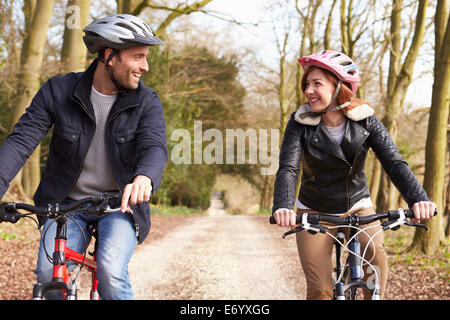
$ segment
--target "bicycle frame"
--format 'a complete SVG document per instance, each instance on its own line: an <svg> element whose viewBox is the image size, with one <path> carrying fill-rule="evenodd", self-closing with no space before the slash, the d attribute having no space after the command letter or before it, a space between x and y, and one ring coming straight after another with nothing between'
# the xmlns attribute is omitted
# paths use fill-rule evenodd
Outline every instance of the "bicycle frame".
<svg viewBox="0 0 450 320"><path fill-rule="evenodd" d="M56 220L57 226L54 251L53 256L53 267L52 280L49 282L44 284L36 283L33 289L33 300L41 300L46 292L52 290L61 290L64 298L67 300L77 300L77 289L76 284L70 277L67 267L67 263L71 261L86 267L88 271L92 273L92 285L90 293L90 300L99 300L98 289L97 271L96 256L97 242L96 242L93 255L93 259L88 258L81 254L71 249L66 246L67 240L66 236L67 230L67 218L64 215Z"/></svg>

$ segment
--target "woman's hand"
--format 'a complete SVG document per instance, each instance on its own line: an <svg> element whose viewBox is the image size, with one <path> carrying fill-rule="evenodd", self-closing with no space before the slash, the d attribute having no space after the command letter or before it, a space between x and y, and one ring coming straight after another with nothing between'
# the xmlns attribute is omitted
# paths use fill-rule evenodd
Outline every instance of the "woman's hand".
<svg viewBox="0 0 450 320"><path fill-rule="evenodd" d="M421 220L427 220L432 218L435 210L436 208L436 204L432 202L428 201L421 201L419 202L418 202L413 205L413 209L415 217L415 218L411 220L414 222L420 223Z"/></svg>
<svg viewBox="0 0 450 320"><path fill-rule="evenodd" d="M292 227L296 226L296 215L294 211L290 209L282 208L276 210L273 214L273 215L278 226L283 227Z"/></svg>

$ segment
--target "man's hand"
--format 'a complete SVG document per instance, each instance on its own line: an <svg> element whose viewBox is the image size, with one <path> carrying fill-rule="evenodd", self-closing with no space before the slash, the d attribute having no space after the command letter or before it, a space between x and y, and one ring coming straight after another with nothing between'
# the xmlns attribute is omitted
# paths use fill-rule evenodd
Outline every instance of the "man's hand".
<svg viewBox="0 0 450 320"><path fill-rule="evenodd" d="M135 177L132 183L126 185L123 192L121 206L121 212L132 212L129 204L134 205L138 203L146 202L150 200L152 189L152 183L150 178L143 175L139 175Z"/></svg>

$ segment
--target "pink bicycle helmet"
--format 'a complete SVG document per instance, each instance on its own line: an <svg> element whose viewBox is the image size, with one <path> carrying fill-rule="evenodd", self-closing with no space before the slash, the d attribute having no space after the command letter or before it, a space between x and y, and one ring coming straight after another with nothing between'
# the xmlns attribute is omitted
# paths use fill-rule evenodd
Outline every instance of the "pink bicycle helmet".
<svg viewBox="0 0 450 320"><path fill-rule="evenodd" d="M321 52L312 54L308 56L302 57L298 59L305 72L310 66L315 66L326 69L334 74L337 78L343 82L348 83L351 87L353 94L357 94L356 93L360 80L359 71L357 66L350 57L338 51L332 50L326 50Z"/></svg>

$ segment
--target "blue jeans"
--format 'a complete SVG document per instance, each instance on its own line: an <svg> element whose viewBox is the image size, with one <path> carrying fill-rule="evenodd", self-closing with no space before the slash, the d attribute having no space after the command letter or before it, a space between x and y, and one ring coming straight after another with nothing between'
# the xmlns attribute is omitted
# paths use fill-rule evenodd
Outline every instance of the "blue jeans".
<svg viewBox="0 0 450 320"><path fill-rule="evenodd" d="M97 221L98 239L97 263L98 291L101 299L108 300L129 300L133 299L133 293L128 274L128 265L137 243L137 240L132 217L130 213L115 212L109 213L101 217L98 217L81 211L70 214L77 222L86 235L88 245L92 236L87 229L87 224ZM36 270L37 281L42 284L51 281L52 276L53 264L49 262L43 246L42 237L41 239ZM71 249L81 253L86 249L83 236L77 225L70 219L68 219L67 228L67 246ZM56 232L56 222L50 218L44 225L42 234L47 231L45 241L45 248L51 258L54 250L54 240ZM62 293L58 290L52 290L45 294L45 299L62 299Z"/></svg>

